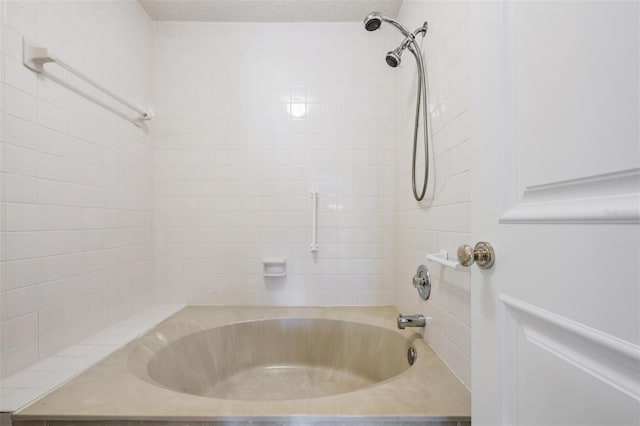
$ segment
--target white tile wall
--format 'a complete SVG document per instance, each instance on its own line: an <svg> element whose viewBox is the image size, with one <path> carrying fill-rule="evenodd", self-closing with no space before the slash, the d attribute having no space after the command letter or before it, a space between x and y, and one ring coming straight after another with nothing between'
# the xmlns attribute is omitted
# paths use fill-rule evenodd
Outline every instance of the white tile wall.
<svg viewBox="0 0 640 426"><path fill-rule="evenodd" d="M130 341L145 333L159 323L181 309L183 305L155 305L135 314L128 318L88 338L36 363L17 373L0 380L0 412L12 412L47 393L64 383L126 344Z"/></svg>
<svg viewBox="0 0 640 426"><path fill-rule="evenodd" d="M404 313L422 313L433 318L425 330L425 338L458 377L470 388L470 338L471 334L470 311L470 275L425 262L425 255L444 249L454 256L460 243L473 243L469 239L470 209L469 194L470 187L469 84L470 73L468 44L469 2L457 2L404 0L398 20L413 30L426 21L430 22L427 36L423 41L423 54L427 63L432 144L431 185L429 200L418 204L413 198L411 188L411 173L412 137L417 73L413 58L407 53L398 75L399 105L398 117L396 203L396 306ZM430 300L425 302L420 299L412 285L411 279L418 265L427 263L434 285Z"/></svg>
<svg viewBox="0 0 640 426"><path fill-rule="evenodd" d="M435 287L430 302L419 301L410 278L427 253L443 248L454 254L458 244L469 241L469 195L468 4L460 2L404 1L399 19L414 29L426 18L431 23L424 49L428 62L433 137L435 190L429 203L416 204L411 197L410 165L415 69L408 53L400 70L386 67L383 55L402 40L393 29L367 33L360 23L320 24L289 24L151 23L136 2L1 2L2 26L0 185L0 377L5 377L99 331L152 302L171 303L314 305L396 305L405 313L422 312L434 318L425 337L458 376L469 386L470 355L469 274L431 267ZM46 45L91 76L130 98L154 101L153 148L148 134L66 88L27 71L20 63L22 35ZM320 252L309 254L311 190L320 191ZM285 279L265 279L261 274L262 257L287 256L290 275ZM13 395L21 401L30 392L26 387Z"/></svg>
<svg viewBox="0 0 640 426"><path fill-rule="evenodd" d="M154 93L158 119L154 128L155 158L155 191L156 283L160 300L181 303L309 305L377 305L393 303L393 241L396 113L395 74L384 64L385 49L392 43L389 32L367 33L361 23L283 24L154 23ZM288 258L289 273L286 279L263 278L261 258L273 256ZM315 257L309 252L312 190L319 191L319 253Z"/></svg>
<svg viewBox="0 0 640 426"><path fill-rule="evenodd" d="M24 68L21 62L21 36L43 45L93 78L126 97L143 102L151 99L151 67L152 23L136 1L88 1L38 2L9 0L2 2L0 109L1 128L0 159L0 233L2 248L0 260L0 379L34 363L130 315L153 302L152 269L152 148L148 131L134 126L69 89ZM83 93L103 99L98 93L54 66L46 67Z"/></svg>

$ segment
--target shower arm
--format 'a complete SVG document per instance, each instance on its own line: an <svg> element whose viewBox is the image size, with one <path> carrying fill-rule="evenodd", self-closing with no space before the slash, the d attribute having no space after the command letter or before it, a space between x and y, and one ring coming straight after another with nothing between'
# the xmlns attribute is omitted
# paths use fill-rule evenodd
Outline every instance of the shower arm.
<svg viewBox="0 0 640 426"><path fill-rule="evenodd" d="M415 35L408 31L403 25L391 18L381 14L376 14L376 17L382 21L383 21L392 25L398 29L405 37L414 39Z"/></svg>
<svg viewBox="0 0 640 426"><path fill-rule="evenodd" d="M401 44L399 49L403 50L407 48L412 44L416 44L414 47L418 50L420 50L416 43L416 39L418 35L422 35L423 39L426 35L428 27L428 23L424 22L423 26L419 27L413 33L409 33L403 26L400 30L405 36L405 38Z"/></svg>

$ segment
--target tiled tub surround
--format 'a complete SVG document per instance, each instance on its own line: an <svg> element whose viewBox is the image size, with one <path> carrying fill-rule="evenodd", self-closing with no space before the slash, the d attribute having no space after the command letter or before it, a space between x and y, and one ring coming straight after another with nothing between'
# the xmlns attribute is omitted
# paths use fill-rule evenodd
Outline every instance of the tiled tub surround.
<svg viewBox="0 0 640 426"><path fill-rule="evenodd" d="M435 140L439 179L448 189L431 208L418 209L411 205L406 140L412 123L397 123L397 115L412 117L413 96L404 85L399 100L394 93L396 85L415 81L413 74L405 79L384 64L384 47L398 44L393 31L365 32L360 23L299 25L225 24L156 24L155 30L136 2L37 2L0 0L2 19L2 163L0 285L1 378L42 359L0 392L0 401L15 407L70 377L65 369L52 368L47 358L154 301L173 303L328 304L396 304L406 313L422 312L435 317L425 336L453 371L468 384L468 275L435 271L434 295L426 307L417 299L409 278L430 250L423 241L438 241L433 249L454 247L468 232L466 187L468 135L465 131L468 112L456 113L465 100L456 82L465 82L464 65L456 65L458 38L439 35L466 31L452 5L405 0L399 19L409 25L429 16L431 39L425 41L425 55L438 70L429 77L439 111ZM153 122L155 150L149 143L150 135L24 69L20 64L20 35L48 46L107 85L144 99L151 99L151 72L158 119ZM320 190L320 254L315 257L308 253L310 190ZM291 269L287 279L265 280L260 274L260 259L268 254L289 257ZM207 46L206 66L191 67L198 46ZM101 57L86 54L95 39L107 48ZM250 52L219 63L219 51L244 52L249 45ZM412 74L412 62L407 59L401 72ZM78 357L73 348L56 355ZM44 367L51 377L43 378L38 371ZM70 376L81 371L79 359ZM151 229L155 213L155 246ZM156 281L151 283L155 260ZM30 376L41 378L26 384Z"/></svg>
<svg viewBox="0 0 640 426"><path fill-rule="evenodd" d="M133 339L143 334L182 308L182 305L155 305L135 314L128 318L82 341L19 372L0 381L0 412L13 412L39 398L88 368L128 343Z"/></svg>
<svg viewBox="0 0 640 426"><path fill-rule="evenodd" d="M138 127L49 78L37 75L22 65L21 37L43 46L96 81L128 99L145 103L151 100L151 69L152 22L136 1L56 1L0 0L0 63L0 322L0 380L47 358L153 304L152 151L150 131ZM59 67L50 64L44 67L81 93L97 97L112 106L112 101Z"/></svg>
<svg viewBox="0 0 640 426"><path fill-rule="evenodd" d="M395 304L402 313L422 313L433 318L425 332L425 338L442 359L470 390L471 353L470 276L469 271L456 271L426 261L426 255L444 249L455 258L457 247L461 244L475 244L469 238L471 208L470 197L470 160L471 156L469 90L470 73L469 58L469 1L426 1L404 0L397 19L412 30L428 20L429 27L426 37L420 41L427 68L431 133L431 170L429 200L419 203L414 200L411 191L411 160L417 72L413 59L409 54L397 70L398 105L396 182L395 245ZM427 264L434 284L429 301L421 301L411 283L418 264ZM421 164L416 170L423 170Z"/></svg>
<svg viewBox="0 0 640 426"><path fill-rule="evenodd" d="M367 33L360 22L346 23L262 24L224 23L154 23L154 91L157 119L154 123L154 192L156 286L160 302L229 305L393 305L393 279L394 141L396 117L395 74L384 62L385 46L391 45L390 32ZM288 277L265 279L262 275L262 257L287 257ZM309 253L311 233L311 191L319 191L319 253Z"/></svg>
<svg viewBox="0 0 640 426"><path fill-rule="evenodd" d="M141 338L136 340L60 388L15 414L15 421L89 421L116 420L139 421L219 421L280 419L292 415L286 422L303 421L294 416L308 416L319 419L355 418L361 422L378 418L412 421L456 422L470 420L470 394L418 334L412 330L397 330L395 325L397 312L393 307L309 308L245 307L187 307ZM347 364L362 365L364 377L367 365L376 365L374 359L359 361L364 357L380 357L396 364L403 362L398 357L410 344L417 349L417 361L409 368L400 367L388 370L393 377L380 376L382 381L348 393L311 398L282 400L238 400L198 396L172 390L166 386L167 381L178 380L177 371L165 372L164 387L151 377L155 357L185 336L190 339L217 334L220 340L201 340L192 342L202 350L192 361L179 357L171 362L183 363L181 377L189 382L184 367L200 364L215 366L218 361L207 359L223 346L227 357L236 355L239 360L261 360L265 356L280 354L284 356L322 359L324 353L340 354ZM248 347L234 346L243 340L243 334L225 333L235 327L254 327L252 321L273 320L277 323L288 324L282 319L293 319L293 325L308 319L341 322L355 330L380 330L379 341L397 344L401 347L376 348L376 335L363 346L362 335L342 335L343 340L328 338L327 344L305 354L304 345L298 346L293 342L284 349L277 336L257 335L255 345ZM297 335L302 339L322 337ZM196 373L193 380L202 380ZM277 358L268 361L278 363Z"/></svg>

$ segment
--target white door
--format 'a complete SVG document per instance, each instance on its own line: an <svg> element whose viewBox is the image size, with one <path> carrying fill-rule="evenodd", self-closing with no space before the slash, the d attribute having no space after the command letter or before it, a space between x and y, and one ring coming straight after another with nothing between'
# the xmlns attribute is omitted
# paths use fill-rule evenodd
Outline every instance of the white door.
<svg viewBox="0 0 640 426"><path fill-rule="evenodd" d="M471 8L473 148L472 187L472 243L487 241L495 247L496 264L486 271L472 265L472 396L474 425L522 424L539 425L640 425L640 271L640 241L639 42L639 2L514 1L510 2L475 2Z"/></svg>

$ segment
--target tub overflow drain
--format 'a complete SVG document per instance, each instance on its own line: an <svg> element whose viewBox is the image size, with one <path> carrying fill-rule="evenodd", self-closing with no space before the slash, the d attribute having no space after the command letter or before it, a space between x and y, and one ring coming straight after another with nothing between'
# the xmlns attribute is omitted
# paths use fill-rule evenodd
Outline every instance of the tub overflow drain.
<svg viewBox="0 0 640 426"><path fill-rule="evenodd" d="M409 365L413 365L416 359L417 355L415 348L411 347L408 350L407 354L407 358Z"/></svg>

